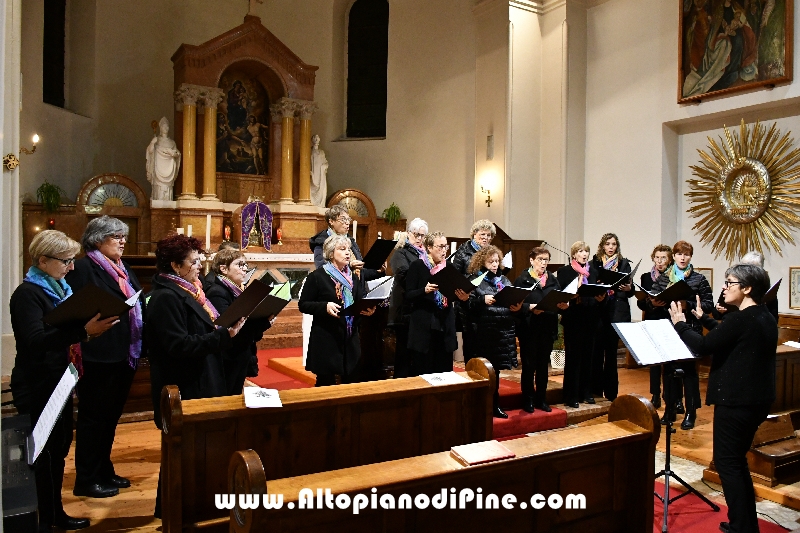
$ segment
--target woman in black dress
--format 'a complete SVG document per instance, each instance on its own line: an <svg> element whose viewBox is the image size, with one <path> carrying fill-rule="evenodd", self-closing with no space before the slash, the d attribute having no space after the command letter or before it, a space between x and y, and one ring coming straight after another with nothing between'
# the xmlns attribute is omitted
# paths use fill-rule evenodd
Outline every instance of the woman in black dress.
<svg viewBox="0 0 800 533"><path fill-rule="evenodd" d="M476 354L489 360L497 374L493 413L496 418L509 418L499 405L499 392L500 370L514 368L518 365L515 335L515 319L513 314L521 310L522 303L513 305L509 308L495 305L495 296L503 287L511 285L510 280L498 272L502 254L496 246L488 245L474 254L468 271L473 279L479 276L484 276L480 284L470 294L467 304L471 321L475 326L475 340Z"/></svg>
<svg viewBox="0 0 800 533"><path fill-rule="evenodd" d="M717 322L704 312L704 307L698 294L691 315L710 331L704 336L688 323L679 303L671 302L670 315L681 338L694 354L712 356L706 403L715 406L713 425L713 460L720 477L728 509L729 523L720 523L721 531L740 532L758 532L758 527L753 486L746 457L758 427L765 420L776 397L776 347L778 339L777 323L767 307L760 303L770 284L768 274L759 266L738 264L726 270L724 297L725 304L736 306L738 311L731 313L723 322Z"/></svg>
<svg viewBox="0 0 800 533"><path fill-rule="evenodd" d="M521 311L515 318L516 333L519 343L522 366L521 386L523 397L523 410L532 414L535 407L546 412L552 411L546 401L546 391L548 380L548 366L554 342L558 335L558 315L552 312L536 309L537 304L550 292L561 288L554 274L546 272L551 257L548 248L536 247L530 252L529 257L531 266L515 280L514 285L518 287L535 287L523 304ZM568 307L569 303L559 303L558 308L565 311Z"/></svg>
<svg viewBox="0 0 800 533"><path fill-rule="evenodd" d="M118 324L118 316L99 321L99 314L84 325L56 328L45 323L43 317L72 295L72 289L63 278L74 268L74 256L80 249L80 245L60 231L46 230L36 235L28 248L33 266L28 270L22 284L16 288L10 299L10 318L16 344L16 357L10 383L16 409L21 415L30 415L32 431L69 364L71 348L82 342L88 342ZM50 531L53 526L69 530L81 529L89 526L89 519L69 517L63 509L62 492L65 462L73 437L73 401L70 395L40 453L33 466L38 500L39 531Z"/></svg>
<svg viewBox="0 0 800 533"><path fill-rule="evenodd" d="M316 386L336 385L338 375L340 383L348 383L360 357L360 347L358 331L360 316L347 316L341 311L366 294L364 283L357 273L350 269L351 257L350 240L348 236L335 234L327 238L323 244L324 264L315 270L307 277L299 302L299 310L303 313L312 315L314 319L311 327L305 369L316 374ZM364 316L371 316L375 310L375 306L359 313Z"/></svg>
<svg viewBox="0 0 800 533"><path fill-rule="evenodd" d="M429 282L431 276L446 266L447 240L442 232L434 232L425 236L424 244L427 254L413 262L408 269L405 282L406 286L405 298L411 305L409 328L408 347L412 361L414 361L413 375L452 371L453 367L453 353L457 347L453 303L438 291L436 285ZM461 301L465 301L470 297L460 289L455 292Z"/></svg>
<svg viewBox="0 0 800 533"><path fill-rule="evenodd" d="M577 297L570 302L569 308L563 312L561 321L564 333L565 359L563 386L564 404L569 407L577 408L580 402L595 404L591 391L591 367L593 342L600 318L600 308L598 303L603 301L607 295L603 294L595 297ZM578 285L597 282L597 271L588 260L590 252L589 246L583 241L576 241L571 248L571 262L557 270L557 280L562 288L566 288L578 277Z"/></svg>

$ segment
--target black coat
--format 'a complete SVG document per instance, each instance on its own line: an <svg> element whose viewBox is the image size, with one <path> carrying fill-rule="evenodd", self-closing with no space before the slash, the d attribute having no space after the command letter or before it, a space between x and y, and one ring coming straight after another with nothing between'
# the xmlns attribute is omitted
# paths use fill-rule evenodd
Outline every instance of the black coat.
<svg viewBox="0 0 800 533"><path fill-rule="evenodd" d="M484 297L488 295L494 295L498 292L490 278L493 274L489 272L478 287L470 293L470 297L466 304L472 321L475 325L476 354L488 358L496 370L509 369L517 366L516 338L514 313L508 308L495 305L487 306ZM505 276L499 275L501 283L506 286L512 284Z"/></svg>
<svg viewBox="0 0 800 533"><path fill-rule="evenodd" d="M312 252L314 253L315 267L317 269L321 268L326 262L323 255L323 245L326 239L330 236L328 233L328 227L309 239L309 245ZM363 259L361 251L356 242L352 237L348 235L351 245L351 250L356 260L362 261Z"/></svg>
<svg viewBox="0 0 800 533"><path fill-rule="evenodd" d="M467 271L473 256L476 252L472 245L472 240L470 239L459 247L451 260L454 267L465 276L468 276Z"/></svg>
<svg viewBox="0 0 800 533"><path fill-rule="evenodd" d="M547 336L555 340L558 335L558 314L547 311L535 315L530 309L529 304L538 304L548 294L553 290L560 290L561 286L553 273L548 273L544 287L537 285L526 299L520 312L515 315L517 336L528 335L539 337ZM514 286L525 288L532 287L536 282L527 269L514 281Z"/></svg>
<svg viewBox="0 0 800 533"><path fill-rule="evenodd" d="M669 319L668 307L655 307L649 304L647 298L637 301L637 307L644 312L644 320L656 320L665 318ZM652 292L654 283L650 271L641 275L640 283L641 287L648 291Z"/></svg>
<svg viewBox="0 0 800 533"><path fill-rule="evenodd" d="M777 323L765 305L753 305L741 311L733 312L723 322L717 322L704 313L701 323L710 331L704 336L693 330L692 326L683 321L674 326L681 338L693 353L700 355L712 355L706 403L710 405L744 406L770 404L776 400L776 349L778 338Z"/></svg>
<svg viewBox="0 0 800 533"><path fill-rule="evenodd" d="M577 297L570 301L569 309L563 311L561 322L565 328L574 327L586 327L592 332L596 326L596 321L600 316L600 303L593 297ZM557 270L556 276L559 284L562 288L566 288L579 274L568 264ZM591 284L596 283L598 272L592 264L588 261L589 275L587 282Z"/></svg>
<svg viewBox="0 0 800 533"><path fill-rule="evenodd" d="M153 289L147 305L146 325L147 331L146 342L151 370L151 389L154 405L155 422L160 423L160 394L165 385L177 385L183 400L222 396L227 393L221 354L233 346L232 340L226 328L216 328L209 315L191 294L166 278L156 274L153 279Z"/></svg>
<svg viewBox="0 0 800 533"><path fill-rule="evenodd" d="M614 296L607 296L604 301L600 303L602 320L606 323L631 322L631 316L629 299L634 293L633 289L628 292L615 291ZM625 258L621 258L617 271L619 273L626 274L631 272L631 266L629 260ZM603 267L602 262L596 255L591 262L592 266L599 272Z"/></svg>
<svg viewBox="0 0 800 533"><path fill-rule="evenodd" d="M715 306L712 290L708 282L704 276L693 269L689 276L685 280L690 287L701 298L701 307L704 313L711 313ZM689 325L698 333L702 333L703 326L700 322L690 311L696 307L696 299L687 301L686 318ZM667 272L665 270L653 284L652 291L658 293L668 288L670 281ZM657 308L648 301L646 305L651 309Z"/></svg>
<svg viewBox="0 0 800 533"><path fill-rule="evenodd" d="M352 373L356 366L360 357L360 343L358 331L360 316L355 316L351 337L347 338L347 331L344 313L340 312L338 318L327 314L327 302L334 302L343 307L343 302L337 295L334 281L323 268L319 268L308 274L298 305L300 312L314 316L310 334L305 369L318 375L343 375ZM364 282L354 273L353 278L354 285L353 292L354 301L362 298L365 294Z"/></svg>
<svg viewBox="0 0 800 533"><path fill-rule="evenodd" d="M257 358L257 342L263 337L263 333L270 327L269 319L248 319L238 334L232 339L232 343L229 349L223 352L223 362L225 369L226 391L227 395L234 395L241 394L244 380L247 374L247 369L253 358ZM213 283L206 292L206 296L221 315L231 305L235 299L233 291L225 285L215 276Z"/></svg>
<svg viewBox="0 0 800 533"><path fill-rule="evenodd" d="M425 293L425 288L431 276L430 271L423 260L418 259L409 266L405 281L406 285L405 299L411 306L408 340L408 348L424 354L431 353L432 331L443 331L445 344L443 348L444 352L453 352L457 347L457 340L455 326L455 315L452 302L448 301L448 305L442 309L437 305L434 293Z"/></svg>
<svg viewBox="0 0 800 533"><path fill-rule="evenodd" d="M68 365L68 351L70 346L81 341L85 336L84 324L58 329L43 322L43 317L55 307L43 289L32 283L24 282L15 289L10 299L10 318L16 344L16 354L15 365L12 371L10 385L15 403L22 412L30 412L33 416L32 425L35 423Z"/></svg>
<svg viewBox="0 0 800 533"><path fill-rule="evenodd" d="M119 316L119 323L114 326L97 338L81 344L82 359L91 362L115 363L127 360L129 356L130 338L130 313L125 313ZM75 269L68 273L65 279L75 292L87 285L94 285L122 300L128 299L120 288L118 283L99 265L86 256L75 262ZM128 264L123 261L123 266L128 274L130 282L135 291L140 291L142 288L135 274ZM145 307L143 295L140 294L140 302L144 316Z"/></svg>
<svg viewBox="0 0 800 533"><path fill-rule="evenodd" d="M388 313L388 324L403 323L407 323L411 312L411 303L405 300L406 286L406 276L411 264L420 259L417 250L410 244L406 242L403 247L396 249L392 255L390 262L392 272L394 279Z"/></svg>

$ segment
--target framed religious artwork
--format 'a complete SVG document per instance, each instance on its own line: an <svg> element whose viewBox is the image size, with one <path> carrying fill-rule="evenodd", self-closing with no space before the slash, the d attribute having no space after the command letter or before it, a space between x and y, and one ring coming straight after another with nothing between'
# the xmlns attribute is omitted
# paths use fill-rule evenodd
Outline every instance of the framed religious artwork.
<svg viewBox="0 0 800 533"><path fill-rule="evenodd" d="M759 88L768 88L793 81L793 0L676 0L679 7L678 103L698 102L707 98Z"/></svg>
<svg viewBox="0 0 800 533"><path fill-rule="evenodd" d="M790 267L789 276L790 281L789 300L789 305L790 309L800 309L800 267Z"/></svg>
<svg viewBox="0 0 800 533"><path fill-rule="evenodd" d="M713 276L713 268L694 268L695 272L702 274L707 280L713 292L715 291Z"/></svg>

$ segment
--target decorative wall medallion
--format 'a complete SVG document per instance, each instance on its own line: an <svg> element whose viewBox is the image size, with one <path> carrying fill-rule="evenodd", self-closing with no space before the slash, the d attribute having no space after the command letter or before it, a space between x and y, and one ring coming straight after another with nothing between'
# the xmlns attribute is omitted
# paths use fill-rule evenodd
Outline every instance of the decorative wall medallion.
<svg viewBox="0 0 800 533"><path fill-rule="evenodd" d="M775 123L769 129L757 122L751 127L741 121L739 132L732 133L724 126L725 139L720 138L719 144L709 137L710 154L698 149L701 166L690 166L696 178L687 180L691 191L686 193L693 205L688 211L690 216L701 219L692 228L699 233L703 243L711 245L716 258L724 251L729 262L751 250L773 249L782 255L780 241L795 242L789 231L800 227L800 218L795 214L800 208L800 148L793 148L794 141L788 132L782 136Z"/></svg>

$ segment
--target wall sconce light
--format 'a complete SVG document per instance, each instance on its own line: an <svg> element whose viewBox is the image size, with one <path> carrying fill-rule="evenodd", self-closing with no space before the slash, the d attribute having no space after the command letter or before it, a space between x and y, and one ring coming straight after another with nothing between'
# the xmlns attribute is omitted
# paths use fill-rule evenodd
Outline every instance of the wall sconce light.
<svg viewBox="0 0 800 533"><path fill-rule="evenodd" d="M3 164L7 170L12 171L18 167L20 163L20 161L18 157L12 153L8 153L3 159ZM32 136L33 147L29 150L24 147L20 147L20 152L29 155L33 154L36 150L36 146L40 139L37 133Z"/></svg>
<svg viewBox="0 0 800 533"><path fill-rule="evenodd" d="M491 206L491 202L493 201L490 195L490 190L486 189L485 190L483 186L481 186L481 192L486 194L486 197L485 202L488 208L489 207Z"/></svg>

